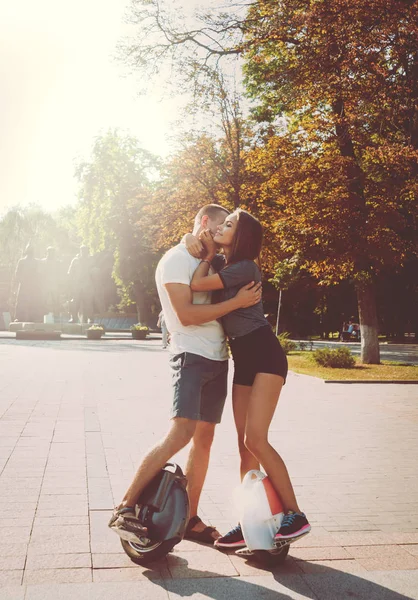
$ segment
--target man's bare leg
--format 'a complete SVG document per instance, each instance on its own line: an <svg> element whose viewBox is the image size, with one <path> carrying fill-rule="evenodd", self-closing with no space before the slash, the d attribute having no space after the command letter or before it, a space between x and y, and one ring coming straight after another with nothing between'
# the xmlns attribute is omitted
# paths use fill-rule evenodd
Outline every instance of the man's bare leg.
<svg viewBox="0 0 418 600"><path fill-rule="evenodd" d="M179 417L172 419L167 435L148 452L143 459L135 475L133 480L126 493L120 506L134 506L140 494L146 486L166 463L169 459L188 444L194 433L196 428L196 421L184 418Z"/></svg>
<svg viewBox="0 0 418 600"><path fill-rule="evenodd" d="M215 424L201 421L198 421L196 427L192 440L192 445L189 454L185 472L188 482L187 491L188 491L190 507L190 519L198 514L198 506L209 463L210 453L215 431ZM203 531L207 525L202 522L198 522L193 528L193 531ZM215 540L220 536L219 532L213 531L213 538Z"/></svg>

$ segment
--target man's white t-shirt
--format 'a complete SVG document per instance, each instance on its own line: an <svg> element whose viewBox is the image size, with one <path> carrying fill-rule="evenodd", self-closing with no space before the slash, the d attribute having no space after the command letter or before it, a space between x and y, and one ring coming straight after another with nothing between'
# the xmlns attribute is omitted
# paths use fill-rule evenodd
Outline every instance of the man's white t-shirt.
<svg viewBox="0 0 418 600"><path fill-rule="evenodd" d="M201 261L191 256L183 244L179 244L171 249L161 258L156 271L156 284L168 331L171 335L170 350L173 354L188 352L202 356L208 359L222 361L228 359L225 335L222 327L218 321L213 321L199 325L183 326L180 322L174 310L165 287L166 283L178 283L186 285L190 285L194 272ZM211 292L193 292L193 304L211 304Z"/></svg>

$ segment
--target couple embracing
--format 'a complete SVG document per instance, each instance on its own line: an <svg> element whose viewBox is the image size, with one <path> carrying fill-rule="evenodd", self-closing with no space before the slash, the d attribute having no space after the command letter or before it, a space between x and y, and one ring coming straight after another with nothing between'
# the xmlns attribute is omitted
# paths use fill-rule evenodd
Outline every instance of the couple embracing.
<svg viewBox="0 0 418 600"><path fill-rule="evenodd" d="M156 273L157 288L168 329L171 335L170 360L173 388L173 397L170 427L164 438L145 455L121 503L114 510L109 526L123 539L130 541L147 532L135 514L135 504L141 492L166 463L191 441L186 470L191 515L185 537L224 548L240 548L246 545L239 524L223 536L215 528L203 523L198 514L198 504L206 475L216 424L220 423L227 393L228 354L225 340L228 336L234 364L232 403L241 460L240 469L241 479L249 470L263 468L282 501L285 515L275 539L290 542L310 531L310 525L298 505L286 466L280 456L268 441L268 432L287 373L287 359L263 312L261 293L261 274L256 262L261 250L263 232L260 222L247 212L239 209L232 213L215 203L203 207L196 216L193 233L186 235L182 242L167 252L159 262Z"/></svg>

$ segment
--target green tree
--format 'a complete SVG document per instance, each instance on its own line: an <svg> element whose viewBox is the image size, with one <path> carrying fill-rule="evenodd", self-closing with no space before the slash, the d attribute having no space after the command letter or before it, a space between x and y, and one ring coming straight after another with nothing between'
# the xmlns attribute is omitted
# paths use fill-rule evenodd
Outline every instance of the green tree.
<svg viewBox="0 0 418 600"><path fill-rule="evenodd" d="M147 321L150 315L154 287L153 276L158 255L152 250L152 234L147 225L146 216L146 208L152 202L159 165L158 161L153 155L141 148L137 139L128 135L124 135L117 131L110 131L95 140L90 160L79 164L75 173L80 183L77 219L79 230L83 240L93 252L108 251L114 255L114 279L120 288L121 302L125 306L135 302L139 321Z"/></svg>

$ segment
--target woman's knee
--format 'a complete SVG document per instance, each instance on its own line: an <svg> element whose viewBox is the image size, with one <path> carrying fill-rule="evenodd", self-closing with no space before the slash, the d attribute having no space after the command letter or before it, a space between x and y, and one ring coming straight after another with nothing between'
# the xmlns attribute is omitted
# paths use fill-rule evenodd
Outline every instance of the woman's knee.
<svg viewBox="0 0 418 600"><path fill-rule="evenodd" d="M245 442L244 438L240 438L239 436L238 441L238 445L239 453L241 457L242 458L246 457L250 452L245 443Z"/></svg>
<svg viewBox="0 0 418 600"><path fill-rule="evenodd" d="M270 445L266 436L255 433L250 432L246 434L244 442L245 448L255 456L258 457L262 455L264 450Z"/></svg>

